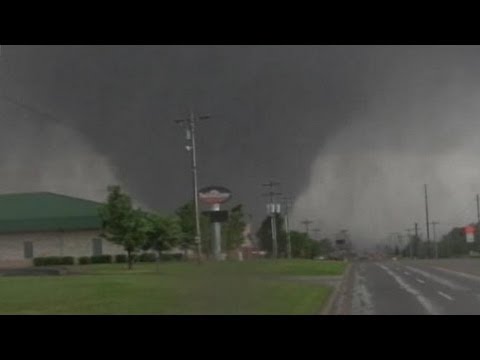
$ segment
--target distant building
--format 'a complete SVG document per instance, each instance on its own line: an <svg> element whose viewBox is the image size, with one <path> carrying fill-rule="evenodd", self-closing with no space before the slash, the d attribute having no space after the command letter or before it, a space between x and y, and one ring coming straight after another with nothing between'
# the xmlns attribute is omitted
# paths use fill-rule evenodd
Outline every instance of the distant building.
<svg viewBox="0 0 480 360"><path fill-rule="evenodd" d="M240 250L242 254L242 259L248 259L261 258L266 256L266 252L261 250L254 244L251 224L247 224L244 231L243 235L244 237L244 241L241 246Z"/></svg>
<svg viewBox="0 0 480 360"><path fill-rule="evenodd" d="M334 252L330 255L333 257L339 259L343 259L348 258L352 256L352 243L349 236L348 231L344 230L343 230L338 233L335 235Z"/></svg>
<svg viewBox="0 0 480 360"><path fill-rule="evenodd" d="M71 256L75 257L108 254L115 255L124 253L122 247L99 238L102 226L98 211L100 203L53 193L42 192L40 193L25 193L0 195L0 266L9 265L31 265L33 257L56 256Z"/></svg>

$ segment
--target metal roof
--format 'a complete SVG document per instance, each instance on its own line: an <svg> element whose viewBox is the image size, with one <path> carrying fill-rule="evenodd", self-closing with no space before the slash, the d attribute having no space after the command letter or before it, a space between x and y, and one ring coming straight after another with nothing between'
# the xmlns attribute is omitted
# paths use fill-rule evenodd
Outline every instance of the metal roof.
<svg viewBox="0 0 480 360"><path fill-rule="evenodd" d="M47 231L86 230L101 229L101 220L97 209L103 204L96 202L48 192L39 192L37 193L24 193L6 194L0 195L0 233L29 232Z"/></svg>

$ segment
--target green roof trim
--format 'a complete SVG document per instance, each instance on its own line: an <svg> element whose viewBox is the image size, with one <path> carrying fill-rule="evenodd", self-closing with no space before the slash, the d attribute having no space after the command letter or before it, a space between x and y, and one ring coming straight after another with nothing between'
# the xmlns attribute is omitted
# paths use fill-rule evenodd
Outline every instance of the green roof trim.
<svg viewBox="0 0 480 360"><path fill-rule="evenodd" d="M63 231L96 230L101 228L101 221L98 210L102 204L97 202L77 198L68 196L46 192L40 193L32 193L8 194L0 195L0 233L28 232Z"/></svg>

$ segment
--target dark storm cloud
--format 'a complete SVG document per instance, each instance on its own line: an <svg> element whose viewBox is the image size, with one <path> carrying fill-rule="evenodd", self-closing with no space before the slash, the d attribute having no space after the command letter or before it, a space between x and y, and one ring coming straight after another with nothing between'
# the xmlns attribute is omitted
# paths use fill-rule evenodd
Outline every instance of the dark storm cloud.
<svg viewBox="0 0 480 360"><path fill-rule="evenodd" d="M273 176L281 180L289 191L295 192L304 181L306 170L326 133L342 119L334 114L345 112L343 101L352 101L350 84L345 79L354 76L352 59L344 54L345 49L335 48L234 46L168 46L164 47L116 46L32 46L32 47L4 47L5 70L9 80L4 91L55 115L66 125L81 131L99 152L108 156L119 170L119 176L130 185L137 196L155 206L170 208L187 199L190 182L187 155L184 151L182 131L173 123L173 119L185 116L190 106L212 114L213 118L199 127L200 180L202 184L219 183L231 187L239 201L247 198L254 208L259 202L253 202L262 191L258 184ZM346 61L346 66L339 68L338 61Z"/></svg>
<svg viewBox="0 0 480 360"><path fill-rule="evenodd" d="M397 154L416 141L415 151L425 154L438 152L446 147L436 142L423 142L423 129L431 131L449 96L434 97L454 79L461 77L470 84L476 85L478 48L469 47L312 46L5 46L2 50L2 91L55 115L64 126L80 133L95 153L108 159L109 179L116 176L142 203L168 212L190 198L190 178L188 154L184 150L184 134L172 120L187 115L189 107L212 115L212 119L200 124L198 133L199 179L201 185L219 184L231 188L237 201L246 203L248 210L259 217L264 212L261 183L272 177L282 182L282 190L295 196L322 192L314 178L319 156L344 153L347 158L358 149L389 150ZM308 214L298 210L296 216L323 217L323 207L302 200ZM442 142L456 144L450 135L454 129L446 119L438 131L443 133ZM354 181L359 170L352 165L344 170L353 182L346 187L359 187ZM419 100L425 99L432 111L425 111ZM340 208L348 208L352 200L351 196ZM419 111L424 117L420 120L411 114ZM461 106L462 96L456 96L457 106ZM396 126L401 121L408 123L407 127ZM47 122L43 117L31 121ZM372 137L362 137L368 131ZM342 210L334 216L343 216ZM358 219L345 219L357 223Z"/></svg>

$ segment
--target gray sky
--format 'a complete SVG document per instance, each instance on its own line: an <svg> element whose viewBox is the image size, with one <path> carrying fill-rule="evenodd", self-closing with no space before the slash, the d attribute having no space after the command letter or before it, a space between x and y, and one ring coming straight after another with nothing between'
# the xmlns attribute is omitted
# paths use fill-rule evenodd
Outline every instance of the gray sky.
<svg viewBox="0 0 480 360"><path fill-rule="evenodd" d="M416 220L424 224L420 189L426 180L432 188L432 213L446 223L465 221L452 214L464 211L477 192L475 162L478 150L471 133L477 129L480 48L474 47L440 46L16 46L3 45L0 63L0 92L53 115L58 121L24 110L4 101L0 102L2 151L1 164L8 175L2 186L2 191L52 190L90 197L103 197L101 190L112 181L123 184L142 205L168 212L189 199L191 191L188 154L184 150L184 133L172 121L186 115L190 106L213 117L200 125L198 137L199 181L202 186L217 184L230 188L234 195L232 203L243 202L258 221L264 214L261 183L271 178L282 181L282 190L297 198L294 211L295 224L307 217L318 222L329 234L339 227L347 227L364 240L382 237L385 231L402 231Z"/></svg>

